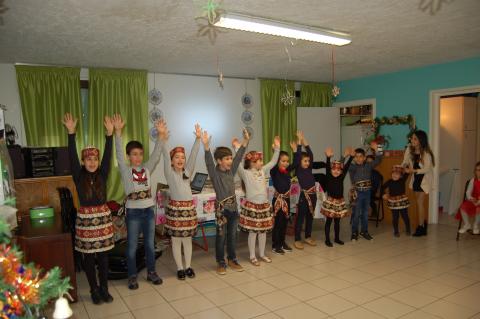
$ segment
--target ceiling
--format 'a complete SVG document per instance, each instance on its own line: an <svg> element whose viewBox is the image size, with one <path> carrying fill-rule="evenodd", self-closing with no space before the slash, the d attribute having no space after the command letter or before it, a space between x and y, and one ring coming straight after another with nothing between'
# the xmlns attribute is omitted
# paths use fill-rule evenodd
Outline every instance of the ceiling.
<svg viewBox="0 0 480 319"><path fill-rule="evenodd" d="M47 1L29 0L5 0L4 4L10 9L3 15L4 25L0 27L0 63L25 63L146 69L153 72L212 75L217 73L217 54L224 76L255 78L285 78L286 72L289 79L313 81L331 81L331 47L323 44L299 41L292 46L291 41L283 38L230 30L219 35L214 46L204 37L197 37L197 26L194 18L200 15L207 0L101 0L51 0ZM480 0L457 0L444 4L439 12L433 16L418 9L420 0L297 0L293 1L277 0L223 0L224 10L332 29L351 33L353 41L350 45L335 48L337 80L342 80L466 58L480 55ZM292 63L288 62L285 46L289 47Z"/></svg>

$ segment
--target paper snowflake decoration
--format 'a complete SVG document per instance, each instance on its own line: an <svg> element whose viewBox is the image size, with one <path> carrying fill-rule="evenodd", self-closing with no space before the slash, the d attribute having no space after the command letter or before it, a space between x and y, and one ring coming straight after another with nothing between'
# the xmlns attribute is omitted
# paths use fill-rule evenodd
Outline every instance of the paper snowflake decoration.
<svg viewBox="0 0 480 319"><path fill-rule="evenodd" d="M280 99L282 103L286 106L292 105L295 99L295 96L291 94L290 90L288 90L287 87L284 93L281 97Z"/></svg>
<svg viewBox="0 0 480 319"><path fill-rule="evenodd" d="M337 97L340 93L340 88L338 86L334 85L332 89L332 95L333 97Z"/></svg>
<svg viewBox="0 0 480 319"><path fill-rule="evenodd" d="M207 36L211 44L214 45L218 34L224 32L214 24L218 22L218 21L223 13L226 11L220 8L221 2L216 2L212 0L209 0L206 5L202 7L203 11L201 16L194 18L197 22L198 27L197 36Z"/></svg>

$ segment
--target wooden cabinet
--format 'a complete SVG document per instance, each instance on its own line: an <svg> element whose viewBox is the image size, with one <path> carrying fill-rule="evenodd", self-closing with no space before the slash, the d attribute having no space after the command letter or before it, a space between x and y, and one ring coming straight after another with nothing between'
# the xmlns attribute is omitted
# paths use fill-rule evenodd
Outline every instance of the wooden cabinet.
<svg viewBox="0 0 480 319"><path fill-rule="evenodd" d="M17 215L20 220L23 216L29 214L29 209L36 206L49 206L53 207L55 212L60 212L61 210L60 199L58 193L57 188L62 187L68 187L73 194L75 207L78 207L78 198L73 180L71 176L57 176L53 177L34 178L22 179L15 179L16 203L18 211Z"/></svg>

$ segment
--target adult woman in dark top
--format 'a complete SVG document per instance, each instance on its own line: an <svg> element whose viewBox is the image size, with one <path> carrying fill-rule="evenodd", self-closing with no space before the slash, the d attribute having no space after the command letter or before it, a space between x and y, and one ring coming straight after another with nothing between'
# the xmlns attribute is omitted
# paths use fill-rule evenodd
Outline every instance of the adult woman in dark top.
<svg viewBox="0 0 480 319"><path fill-rule="evenodd" d="M418 226L413 236L417 237L427 235L427 223L428 214L424 208L424 203L426 195L431 191L433 180L433 168L435 164L433 153L428 142L428 136L423 130L417 130L412 135L410 139L410 143L405 152L402 166L406 167L405 172L413 175L410 181L409 186L415 193L418 215Z"/></svg>
<svg viewBox="0 0 480 319"><path fill-rule="evenodd" d="M106 204L106 185L111 162L113 125L110 117L105 117L104 123L106 130L105 152L100 166L99 163L99 150L91 145L81 151L81 164L78 157L75 138L77 120L73 118L68 112L64 117L63 122L68 131L68 148L72 174L79 198L80 204L77 215L76 224L75 249L82 254L83 265L89 283L92 302L97 305L103 302L112 302L113 299L108 290L108 251L114 247L113 236L113 228L111 212ZM97 279L96 266L98 267L98 284Z"/></svg>

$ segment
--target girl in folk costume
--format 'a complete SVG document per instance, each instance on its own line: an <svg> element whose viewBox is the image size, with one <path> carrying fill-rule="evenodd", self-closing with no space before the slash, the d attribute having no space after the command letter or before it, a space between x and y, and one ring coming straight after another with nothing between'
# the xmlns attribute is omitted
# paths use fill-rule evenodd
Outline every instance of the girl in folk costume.
<svg viewBox="0 0 480 319"><path fill-rule="evenodd" d="M392 220L394 231L394 237L400 237L398 226L399 222L399 216L401 216L404 222L406 230L407 235L410 235L410 222L408 214L409 200L406 194L405 189L405 184L409 174L405 174L403 166L399 165L395 165L392 169L392 178L385 183L382 188L382 194L385 190L389 191L383 195L383 199L387 200L387 204L390 209L392 213Z"/></svg>
<svg viewBox="0 0 480 319"><path fill-rule="evenodd" d="M479 223L480 225L480 162L477 162L475 168L475 177L469 180L466 192L466 199L462 204L456 216L457 219L463 218L463 227L459 229L459 233L464 233L472 228L468 217L474 217L473 234L477 235L480 234Z"/></svg>
<svg viewBox="0 0 480 319"><path fill-rule="evenodd" d="M239 166L238 173L244 184L246 193L245 200L241 205L241 210L239 224L240 229L249 233L248 242L251 263L256 266L260 265L255 252L257 235L258 236L260 260L270 264L271 259L265 255L266 239L266 233L272 229L273 225L273 218L270 203L268 199L266 174L274 167L278 160L280 149L280 138L276 136L273 143L274 153L270 162L264 165L262 153L254 151L247 153L244 159L244 166ZM232 144L235 149L240 148L240 142L235 139Z"/></svg>
<svg viewBox="0 0 480 319"><path fill-rule="evenodd" d="M272 206L274 215L274 224L272 234L272 249L273 253L282 255L286 252L292 252L292 248L288 246L285 240L290 210L290 199L291 177L290 173L293 169L293 165L290 165L289 160L289 154L284 151L280 151L277 165L271 169L270 174L275 192L272 202ZM296 145L294 142L291 146L294 151L296 151Z"/></svg>
<svg viewBox="0 0 480 319"><path fill-rule="evenodd" d="M296 224L295 225L295 248L300 249L305 249L301 240L301 232L304 220L305 220L305 243L311 246L316 246L315 241L311 238L314 213L317 199L315 180L312 172L313 164L313 154L306 139L305 138L303 132L297 130L297 149L294 158L295 173L301 188L301 192L298 204ZM302 152L302 146L305 147L306 152Z"/></svg>
<svg viewBox="0 0 480 319"><path fill-rule="evenodd" d="M427 223L428 214L425 210L424 205L425 197L431 190L433 186L433 168L435 164L433 153L428 142L428 138L427 133L421 130L417 130L412 135L410 139L410 143L405 152L404 159L402 164L405 168L405 172L413 175L410 179L409 186L415 193L418 215L418 226L413 236L418 237L427 235Z"/></svg>
<svg viewBox="0 0 480 319"><path fill-rule="evenodd" d="M191 268L192 246L192 237L196 234L197 228L197 218L196 207L193 202L190 182L194 172L196 160L199 151L201 134L202 134L200 126L196 123L195 128L195 141L188 159L185 163L185 149L182 147L176 147L169 151L168 142L168 133L165 126L160 136L164 141L162 149L164 157L164 170L166 179L169 186L170 196L166 211L166 223L165 227L169 236L171 236L173 254L177 268L177 278L184 281L186 277L195 278L195 271ZM184 250L185 260L185 267L183 267L182 254L182 245Z"/></svg>
<svg viewBox="0 0 480 319"><path fill-rule="evenodd" d="M334 247L330 239L330 231L332 220L334 223L334 231L335 237L334 242L340 245L344 245L344 242L340 238L340 219L344 217L348 214L347 206L343 196L344 192L344 188L343 183L355 153L352 148L345 149L344 156L349 158L345 164L345 165L340 161L330 161L334 154L332 147L325 150L326 158L326 188L327 198L322 204L322 214L326 216L327 218L325 226L325 245L329 247Z"/></svg>
<svg viewBox="0 0 480 319"><path fill-rule="evenodd" d="M64 117L63 122L68 132L68 149L73 179L75 183L80 203L80 207L77 213L76 224L75 249L82 254L83 265L90 288L91 299L95 305L104 302L111 303L113 299L108 290L108 251L114 248L112 216L106 202L106 188L112 150L112 136L114 127L110 118L105 116L104 124L106 131L105 150L100 166L99 163L100 150L92 146L87 147L81 151L81 163L79 162L76 145L75 136L77 120L73 118L68 112ZM98 266L98 283L96 268Z"/></svg>

